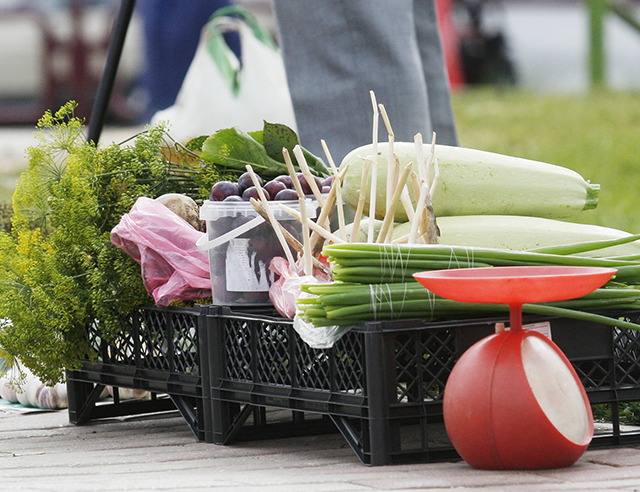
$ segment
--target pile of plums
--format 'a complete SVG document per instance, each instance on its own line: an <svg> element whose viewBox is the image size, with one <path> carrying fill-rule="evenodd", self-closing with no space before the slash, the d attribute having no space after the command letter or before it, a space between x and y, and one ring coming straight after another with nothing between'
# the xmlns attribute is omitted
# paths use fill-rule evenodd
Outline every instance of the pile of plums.
<svg viewBox="0 0 640 492"><path fill-rule="evenodd" d="M249 173L245 172L239 178L237 182L225 181L220 181L214 184L211 190L209 200L214 201L248 201L252 198L259 199L259 195ZM258 175L259 182L265 193L266 199L277 201L295 200L299 198L290 175L281 175L265 183ZM318 189L323 193L329 193L333 178L333 176L324 179L314 176ZM306 177L301 173L297 173L297 177L306 196L312 194L312 189Z"/></svg>

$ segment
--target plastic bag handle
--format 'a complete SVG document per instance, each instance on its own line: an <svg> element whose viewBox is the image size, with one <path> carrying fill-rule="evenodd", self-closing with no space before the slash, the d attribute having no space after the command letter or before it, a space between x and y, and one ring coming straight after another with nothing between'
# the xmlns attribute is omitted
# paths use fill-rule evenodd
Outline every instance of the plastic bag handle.
<svg viewBox="0 0 640 492"><path fill-rule="evenodd" d="M265 222L265 219L261 216L256 216L256 217L236 228L210 241L207 240L207 235L204 233L196 243L199 250L204 251L212 249L233 239Z"/></svg>
<svg viewBox="0 0 640 492"><path fill-rule="evenodd" d="M254 15L242 7L231 5L217 10L210 18L203 31L207 38L207 47L210 55L228 84L233 95L238 96L240 89L240 81L239 76L241 64L227 44L223 36L224 32L240 31L240 23L245 23L250 29L255 37L261 42L270 48L277 51L277 46L269 34L258 22Z"/></svg>
<svg viewBox="0 0 640 492"><path fill-rule="evenodd" d="M264 44L275 50L279 49L273 39L266 29L261 25L253 14L243 7L236 5L232 5L218 9L209 19L209 23L211 23L214 28L217 24L216 20L226 17L230 17L244 22L252 31L255 37Z"/></svg>

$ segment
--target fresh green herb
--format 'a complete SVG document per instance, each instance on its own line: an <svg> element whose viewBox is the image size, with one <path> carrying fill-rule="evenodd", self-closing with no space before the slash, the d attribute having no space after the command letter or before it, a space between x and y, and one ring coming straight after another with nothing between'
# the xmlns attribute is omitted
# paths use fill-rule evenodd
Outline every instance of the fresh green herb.
<svg viewBox="0 0 640 492"><path fill-rule="evenodd" d="M8 232L11 230L11 218L13 214L13 209L11 204L6 202L0 202L0 230Z"/></svg>
<svg viewBox="0 0 640 492"><path fill-rule="evenodd" d="M29 167L17 184L13 200L12 232L0 231L0 319L11 320L0 325L0 345L6 352L20 360L44 381L53 383L64 379L66 369L77 368L81 360L91 352L83 330L88 322L98 321L102 338L109 341L122 334L122 319L136 307L152 301L144 288L138 263L110 242L110 232L140 196L156 197L165 193L183 193L196 199L203 194L202 181L219 179L220 173L215 167L205 171L196 155L172 142L162 126L150 128L124 143L99 146L87 142L83 132L83 122L74 116L75 103L68 103L54 114L48 111L38 123L37 144L28 149Z"/></svg>

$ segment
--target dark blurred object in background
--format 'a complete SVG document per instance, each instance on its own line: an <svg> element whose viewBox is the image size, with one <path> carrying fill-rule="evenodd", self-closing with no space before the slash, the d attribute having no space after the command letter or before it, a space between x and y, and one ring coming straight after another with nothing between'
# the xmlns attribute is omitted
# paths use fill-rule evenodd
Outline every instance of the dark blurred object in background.
<svg viewBox="0 0 640 492"><path fill-rule="evenodd" d="M499 26L488 26L486 20L486 9L494 9L494 15L499 6L496 2L477 0L455 0L455 13L462 68L466 84L499 84L514 85L517 79L513 64L509 57L507 41Z"/></svg>
<svg viewBox="0 0 640 492"><path fill-rule="evenodd" d="M5 47L0 53L0 125L34 125L47 109L55 110L68 101L75 100L78 104L76 115L88 120L102 74L111 36L113 24L121 4L120 0L0 0L0 46ZM144 124L157 111L173 104L197 47L202 28L217 9L232 4L234 0L137 0L134 16L128 28L123 52L105 120L110 125ZM232 34L227 36L229 45L239 57L240 53L239 41Z"/></svg>
<svg viewBox="0 0 640 492"><path fill-rule="evenodd" d="M113 23L120 1L113 0L0 0L0 32L5 48L1 55L3 73L0 77L0 125L30 125L35 123L48 108L54 110L73 98L78 104L76 114L81 117L88 118L103 69ZM107 119L110 123L127 124L138 120L140 110L131 96L138 82L141 57L135 50L131 50L127 59L123 61L112 95ZM129 37L133 38L133 43L140 43L135 29L131 29Z"/></svg>

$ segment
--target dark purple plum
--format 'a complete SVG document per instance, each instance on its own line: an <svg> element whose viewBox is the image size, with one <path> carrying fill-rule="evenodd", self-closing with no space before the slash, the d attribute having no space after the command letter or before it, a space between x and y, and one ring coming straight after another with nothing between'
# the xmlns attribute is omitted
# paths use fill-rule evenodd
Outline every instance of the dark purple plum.
<svg viewBox="0 0 640 492"><path fill-rule="evenodd" d="M322 187L327 186L331 187L332 184L334 179L334 175L332 175L322 180Z"/></svg>
<svg viewBox="0 0 640 492"><path fill-rule="evenodd" d="M311 187L303 173L297 173L297 177L300 183L302 190L305 195L311 194L313 192L312 191Z"/></svg>
<svg viewBox="0 0 640 492"><path fill-rule="evenodd" d="M283 182L279 181L274 180L267 182L264 186L264 190L268 192L271 197L275 197L279 191L281 191L288 188L286 186Z"/></svg>
<svg viewBox="0 0 640 492"><path fill-rule="evenodd" d="M211 227L214 235L221 235L228 232L232 229L232 225L233 217L219 217L211 222Z"/></svg>
<svg viewBox="0 0 640 492"><path fill-rule="evenodd" d="M293 189L294 187L293 182L291 176L287 175L280 175L273 179L277 181L281 182L285 184L286 188Z"/></svg>
<svg viewBox="0 0 640 492"><path fill-rule="evenodd" d="M222 200L225 202L242 202L244 201L241 196L235 195L231 195Z"/></svg>
<svg viewBox="0 0 640 492"><path fill-rule="evenodd" d="M298 195L296 191L292 189L287 188L279 192L275 195L274 200L281 201L297 200L298 199Z"/></svg>
<svg viewBox="0 0 640 492"><path fill-rule="evenodd" d="M244 172L238 179L239 195L242 195L245 190L249 188L254 186L251 176L249 172ZM259 182L261 186L263 183L262 179L256 175L258 179L258 183Z"/></svg>
<svg viewBox="0 0 640 492"><path fill-rule="evenodd" d="M252 220L252 217L251 217L244 215L238 215L232 218L232 229L235 229ZM247 237L244 234L243 237ZM244 233L247 234L249 233Z"/></svg>
<svg viewBox="0 0 640 492"><path fill-rule="evenodd" d="M331 189L331 186L323 185L321 189L321 192L322 194L329 193Z"/></svg>
<svg viewBox="0 0 640 492"><path fill-rule="evenodd" d="M238 184L228 181L219 181L213 185L209 197L211 201L221 201L225 199L230 196L239 196L239 188Z"/></svg>
<svg viewBox="0 0 640 492"><path fill-rule="evenodd" d="M250 201L251 197L257 200L261 200L259 195L258 190L255 186L252 186L246 189L245 189L242 195L242 199L245 201ZM263 190L266 198L268 200L270 200L270 196L268 192L265 190Z"/></svg>

